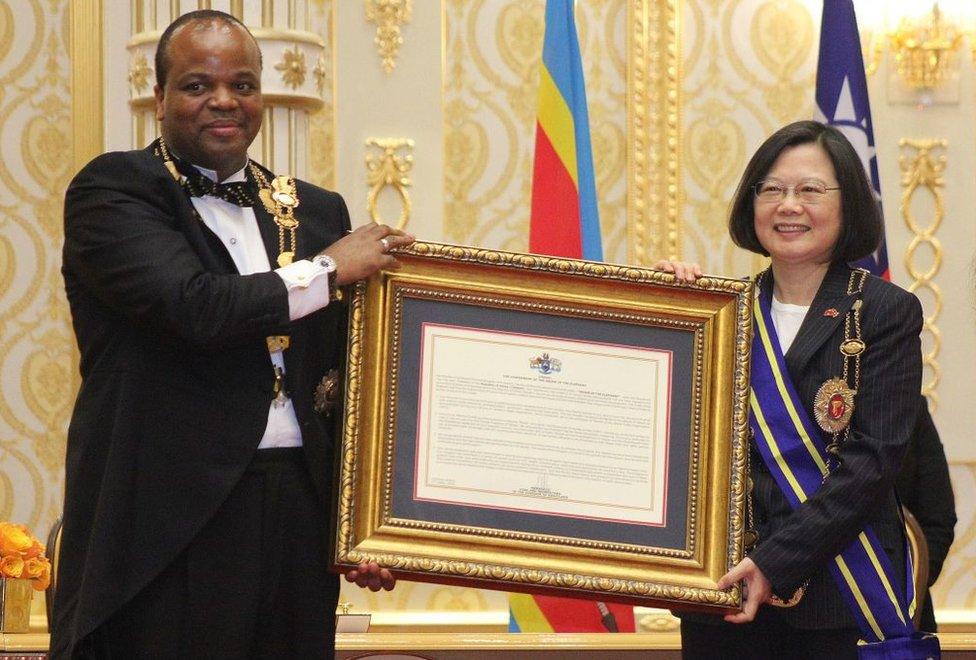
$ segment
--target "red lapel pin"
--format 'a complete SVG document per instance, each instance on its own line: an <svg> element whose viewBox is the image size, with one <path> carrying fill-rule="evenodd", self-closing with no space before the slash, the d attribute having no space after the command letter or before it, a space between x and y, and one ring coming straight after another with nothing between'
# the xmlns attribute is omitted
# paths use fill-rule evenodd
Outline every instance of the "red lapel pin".
<svg viewBox="0 0 976 660"><path fill-rule="evenodd" d="M823 312L823 316L833 318L838 316L840 314L836 308L828 308Z"/></svg>

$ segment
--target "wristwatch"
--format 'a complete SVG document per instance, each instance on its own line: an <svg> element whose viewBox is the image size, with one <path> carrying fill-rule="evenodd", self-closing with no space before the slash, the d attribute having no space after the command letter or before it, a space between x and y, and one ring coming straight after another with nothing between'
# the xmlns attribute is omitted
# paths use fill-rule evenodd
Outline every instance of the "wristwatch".
<svg viewBox="0 0 976 660"><path fill-rule="evenodd" d="M337 265L335 261L331 256L324 254L318 254L311 260L315 265L324 268L327 274L328 281L329 301L342 301L342 293L337 284Z"/></svg>

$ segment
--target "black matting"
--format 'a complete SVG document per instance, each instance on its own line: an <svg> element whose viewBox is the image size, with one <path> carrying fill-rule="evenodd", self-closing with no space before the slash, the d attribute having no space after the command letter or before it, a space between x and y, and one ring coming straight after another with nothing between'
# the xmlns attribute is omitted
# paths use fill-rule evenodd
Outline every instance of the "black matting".
<svg viewBox="0 0 976 660"><path fill-rule="evenodd" d="M396 407L396 430L393 484L392 513L395 518L592 540L680 550L685 549L688 501L688 470L691 434L693 355L694 333L688 330L639 325L609 320L572 317L404 296ZM658 527L413 500L412 496L416 453L419 364L423 322L494 331L511 332L673 351L672 390L666 527Z"/></svg>

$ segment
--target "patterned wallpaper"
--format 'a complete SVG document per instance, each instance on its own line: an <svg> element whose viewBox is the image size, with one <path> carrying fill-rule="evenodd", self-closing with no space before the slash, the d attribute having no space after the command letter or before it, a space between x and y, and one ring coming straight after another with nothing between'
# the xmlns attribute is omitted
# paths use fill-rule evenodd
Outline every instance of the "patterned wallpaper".
<svg viewBox="0 0 976 660"><path fill-rule="evenodd" d="M71 175L70 66L67 54L68 0L0 0L0 519L12 519L27 524L42 538L60 511L66 427L78 382L76 353L60 275L61 219L63 191Z"/></svg>
<svg viewBox="0 0 976 660"><path fill-rule="evenodd" d="M700 262L706 271L731 275L754 273L758 259L732 246L726 226L728 205L746 162L760 142L782 124L813 116L812 92L817 58L817 28L808 4L790 0L742 0L738 2L707 0L686 0L681 4L682 60L682 164L685 207L681 210L683 257Z"/></svg>

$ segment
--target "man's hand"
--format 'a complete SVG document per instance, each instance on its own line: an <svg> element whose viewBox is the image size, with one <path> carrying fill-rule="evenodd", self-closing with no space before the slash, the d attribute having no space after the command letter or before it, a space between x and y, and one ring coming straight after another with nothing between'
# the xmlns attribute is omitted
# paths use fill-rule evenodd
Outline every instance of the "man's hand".
<svg viewBox="0 0 976 660"><path fill-rule="evenodd" d="M697 278L702 277L703 274L699 264L690 262L685 262L666 260L660 260L653 265L652 269L666 272L674 274L677 280L689 283L694 283Z"/></svg>
<svg viewBox="0 0 976 660"><path fill-rule="evenodd" d="M367 277L382 268L396 267L397 262L388 252L394 248L408 245L415 241L414 237L402 231L378 223L370 223L354 230L321 252L335 259L338 276L336 286L343 286Z"/></svg>
<svg viewBox="0 0 976 660"><path fill-rule="evenodd" d="M395 587L396 581L388 569L384 568L380 568L378 564L374 562L364 562L359 564L358 568L352 570L345 574L346 580L353 583L362 588L369 588L372 592L377 592L381 589L386 591L390 591Z"/></svg>
<svg viewBox="0 0 976 660"><path fill-rule="evenodd" d="M738 564L720 579L717 584L717 588L721 590L729 587L740 581L744 581L743 592L743 611L735 614L729 614L724 617L725 621L731 623L747 623L753 621L760 605L767 601L772 592L770 583L759 568L748 556Z"/></svg>

